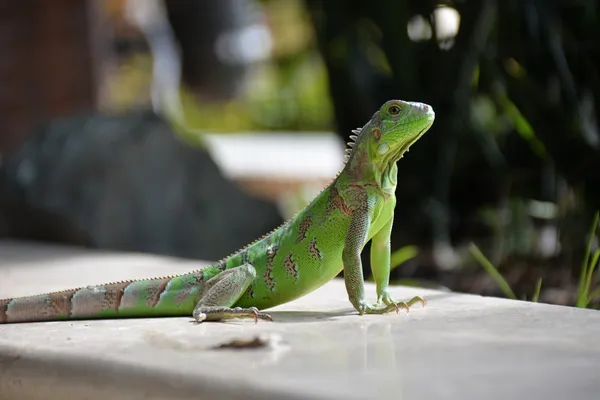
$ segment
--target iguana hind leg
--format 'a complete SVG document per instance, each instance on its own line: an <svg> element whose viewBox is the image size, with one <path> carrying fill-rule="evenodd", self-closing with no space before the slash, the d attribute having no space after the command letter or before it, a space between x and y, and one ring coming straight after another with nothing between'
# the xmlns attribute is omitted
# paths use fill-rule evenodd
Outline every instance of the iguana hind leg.
<svg viewBox="0 0 600 400"><path fill-rule="evenodd" d="M228 269L219 274L207 281L204 290L204 294L198 302L193 312L194 319L199 323L205 321L212 321L236 318L254 318L255 320L262 319L271 321L273 319L269 315L261 312L256 307L244 308L237 307L231 308L235 303L247 289L256 276L255 268L249 264L244 264L239 267Z"/></svg>

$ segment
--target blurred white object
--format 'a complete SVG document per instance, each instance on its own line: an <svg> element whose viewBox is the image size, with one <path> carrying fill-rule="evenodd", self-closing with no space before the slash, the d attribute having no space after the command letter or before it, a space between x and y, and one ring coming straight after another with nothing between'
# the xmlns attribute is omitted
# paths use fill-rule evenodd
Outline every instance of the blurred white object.
<svg viewBox="0 0 600 400"><path fill-rule="evenodd" d="M309 176L313 179L331 179L340 171L344 158L344 143L338 136L332 133L321 133L317 134L300 132L287 133L267 133L253 132L234 134L204 134L204 138L214 160L226 176L234 179L249 177L300 178Z"/></svg>
<svg viewBox="0 0 600 400"><path fill-rule="evenodd" d="M152 101L154 112L160 115L165 115L184 123L184 118L179 91L181 76L181 57L180 50L171 27L167 18L166 11L162 0L128 0L125 7L125 17L133 24L139 27L147 41L153 58L153 78L151 92Z"/></svg>

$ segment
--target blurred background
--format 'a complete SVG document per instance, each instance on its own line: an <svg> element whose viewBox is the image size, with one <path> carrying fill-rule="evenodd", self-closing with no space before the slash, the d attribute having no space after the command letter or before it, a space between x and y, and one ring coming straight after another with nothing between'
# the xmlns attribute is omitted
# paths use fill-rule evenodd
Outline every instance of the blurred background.
<svg viewBox="0 0 600 400"><path fill-rule="evenodd" d="M344 146L353 128L362 126L384 101L392 98L425 102L436 110L436 123L408 156L400 160L392 258L394 283L594 308L599 306L597 211L600 207L600 3L595 0L387 0L365 1L331 0L0 0L0 237L211 260L220 259L271 230L307 204L342 168ZM365 276L370 277L368 250L363 257Z"/></svg>

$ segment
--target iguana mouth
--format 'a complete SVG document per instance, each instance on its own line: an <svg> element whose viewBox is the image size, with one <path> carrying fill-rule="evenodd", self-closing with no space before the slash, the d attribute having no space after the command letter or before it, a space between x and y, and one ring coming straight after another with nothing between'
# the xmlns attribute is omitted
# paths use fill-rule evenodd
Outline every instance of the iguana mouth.
<svg viewBox="0 0 600 400"><path fill-rule="evenodd" d="M412 145L421 138L422 135L431 127L432 123L423 127L415 137L411 140L401 146L397 152L393 153L391 157L388 164L396 163L398 161L402 158L404 153L407 152ZM421 118L418 120L417 121L421 121ZM425 116L421 117L425 119Z"/></svg>

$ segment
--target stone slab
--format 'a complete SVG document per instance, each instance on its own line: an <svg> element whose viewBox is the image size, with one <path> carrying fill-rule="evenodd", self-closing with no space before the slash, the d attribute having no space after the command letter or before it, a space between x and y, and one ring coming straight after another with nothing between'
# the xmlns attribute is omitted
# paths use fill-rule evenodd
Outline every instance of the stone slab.
<svg viewBox="0 0 600 400"><path fill-rule="evenodd" d="M600 314L595 311L412 288L393 287L394 295L401 299L424 293L428 301L427 308L415 307L410 312L380 316L357 316L349 305L342 280L334 280L318 290L298 300L271 310L274 322L235 321L194 325L189 318L172 318L62 322L0 325L0 399L248 399L529 399L596 399L600 390ZM196 263L153 256L91 251L0 241L0 296L60 289L68 286L186 270ZM265 339L266 346L252 349L215 349L218 345L237 339L251 339L258 335ZM374 298L374 285L367 285L368 297Z"/></svg>

